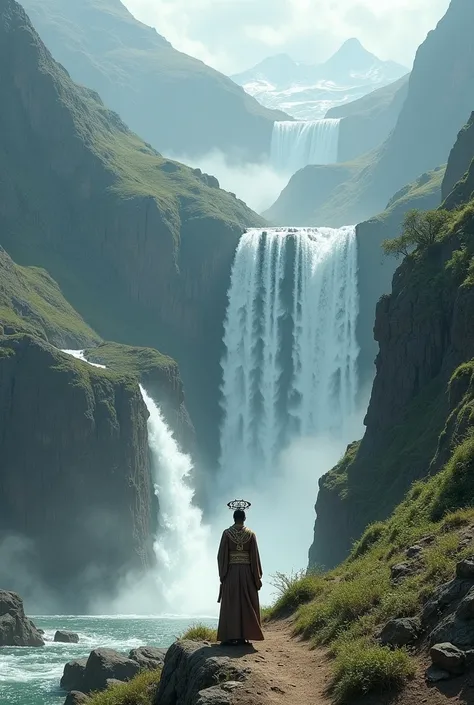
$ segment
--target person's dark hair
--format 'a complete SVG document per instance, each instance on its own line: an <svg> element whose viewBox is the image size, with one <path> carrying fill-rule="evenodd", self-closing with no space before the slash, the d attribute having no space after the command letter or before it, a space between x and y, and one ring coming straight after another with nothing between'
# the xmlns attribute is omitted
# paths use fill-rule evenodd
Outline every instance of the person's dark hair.
<svg viewBox="0 0 474 705"><path fill-rule="evenodd" d="M235 523L241 523L245 522L246 518L246 513L242 510L239 509L234 512L233 517Z"/></svg>

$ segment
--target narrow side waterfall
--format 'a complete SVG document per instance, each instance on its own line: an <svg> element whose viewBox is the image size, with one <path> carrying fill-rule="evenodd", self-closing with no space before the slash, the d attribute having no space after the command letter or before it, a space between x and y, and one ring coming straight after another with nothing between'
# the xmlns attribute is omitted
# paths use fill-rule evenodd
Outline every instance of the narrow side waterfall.
<svg viewBox="0 0 474 705"><path fill-rule="evenodd" d="M273 128L271 151L271 164L277 171L294 173L305 166L312 164L326 165L337 162L339 137L340 119L324 119L313 121L275 121Z"/></svg>
<svg viewBox="0 0 474 705"><path fill-rule="evenodd" d="M327 435L343 438L345 427L356 409L358 347L356 339L356 323L358 314L357 249L354 226L339 229L317 228L250 230L242 236L237 250L232 273L224 338L222 401L224 417L221 432L221 477L241 485L273 477L278 456L294 439Z"/></svg>
<svg viewBox="0 0 474 705"><path fill-rule="evenodd" d="M213 561L211 569L208 564L210 535L209 528L202 523L202 511L193 504L194 491L188 481L193 468L191 458L182 452L165 421L159 408L143 387L139 387L149 413L148 424L148 434L151 456L153 481L159 504L158 523L159 527L154 549L157 561L157 572L155 578L157 585L156 606L161 612L166 611L175 614L206 612L215 601L214 590L202 591L206 580L214 578L215 568ZM195 582L201 591L191 589Z"/></svg>

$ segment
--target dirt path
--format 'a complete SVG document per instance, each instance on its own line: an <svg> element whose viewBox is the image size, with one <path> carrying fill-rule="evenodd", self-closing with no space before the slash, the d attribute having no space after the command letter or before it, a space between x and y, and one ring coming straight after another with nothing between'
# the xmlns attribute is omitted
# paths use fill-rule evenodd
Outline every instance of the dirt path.
<svg viewBox="0 0 474 705"><path fill-rule="evenodd" d="M233 654L240 664L251 669L251 675L242 688L236 689L234 699L235 705L332 705L327 689L331 676L330 663L323 650L311 650L306 642L291 637L291 630L289 622L279 622L266 625L264 642L254 644L254 650L239 649ZM380 693L354 699L351 705L474 705L474 674L454 679L435 686L427 685L424 675L426 668L429 664L427 658L419 658L416 677L399 693Z"/></svg>
<svg viewBox="0 0 474 705"><path fill-rule="evenodd" d="M282 622L265 627L265 642L255 643L255 651L243 653L239 659L242 664L251 668L252 675L242 690L237 691L235 699L236 705L329 705L330 699L324 694L330 675L330 667L323 652L310 650L307 644L291 637L288 623Z"/></svg>

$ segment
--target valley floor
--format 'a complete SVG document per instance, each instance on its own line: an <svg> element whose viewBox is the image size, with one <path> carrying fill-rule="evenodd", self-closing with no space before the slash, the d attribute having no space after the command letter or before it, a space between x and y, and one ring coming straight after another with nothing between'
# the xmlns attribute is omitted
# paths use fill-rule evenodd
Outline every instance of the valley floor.
<svg viewBox="0 0 474 705"><path fill-rule="evenodd" d="M312 650L306 641L291 636L291 624L287 621L278 621L266 626L265 633L265 641L254 645L254 651L236 649L234 653L240 664L251 669L251 676L244 686L235 693L235 705L333 705L328 690L331 678L330 660L323 649ZM474 705L474 676L470 674L436 685L427 685L423 676L430 660L420 659L416 676L401 693L375 694L351 701L351 705L454 705L461 703L467 705Z"/></svg>

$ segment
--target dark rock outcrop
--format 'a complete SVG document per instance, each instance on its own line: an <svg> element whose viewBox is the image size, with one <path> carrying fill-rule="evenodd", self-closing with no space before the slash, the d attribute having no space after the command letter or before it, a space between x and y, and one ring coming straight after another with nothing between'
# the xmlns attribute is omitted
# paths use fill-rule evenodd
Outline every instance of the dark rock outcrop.
<svg viewBox="0 0 474 705"><path fill-rule="evenodd" d="M65 664L62 679L61 677L60 686L63 690L70 691L77 691L82 692L84 688L84 675L87 662L87 658L78 660L71 661Z"/></svg>
<svg viewBox="0 0 474 705"><path fill-rule="evenodd" d="M31 620L27 618L24 612L23 601L16 593L0 590L0 647L8 646L27 647L37 647L44 646L44 641L41 635Z"/></svg>
<svg viewBox="0 0 474 705"><path fill-rule="evenodd" d="M68 631L58 630L55 634L54 638L54 642L71 643L79 643L79 635L76 633Z"/></svg>
<svg viewBox="0 0 474 705"><path fill-rule="evenodd" d="M394 647L402 647L414 643L418 638L420 634L420 624L419 620L410 618L391 619L383 628L379 636L380 641L382 645L388 645Z"/></svg>
<svg viewBox="0 0 474 705"><path fill-rule="evenodd" d="M139 664L135 661L126 657L111 649L102 648L94 650L90 654L85 667L83 683L83 691L87 693L95 691L105 690L107 687L107 681L111 679L123 682L131 680L140 670Z"/></svg>
<svg viewBox="0 0 474 705"><path fill-rule="evenodd" d="M160 684L155 701L155 705L226 705L231 702L233 688L229 688L229 682L243 683L248 675L247 669L236 666L235 660L231 660L228 655L228 651L223 647L212 647L206 643L184 642L177 642L168 649Z"/></svg>
<svg viewBox="0 0 474 705"><path fill-rule="evenodd" d="M430 653L433 665L437 668L446 671L451 674L460 674L464 672L465 668L465 654L451 643L438 643L431 648Z"/></svg>
<svg viewBox="0 0 474 705"><path fill-rule="evenodd" d="M137 662L141 670L154 670L162 667L164 663L167 651L167 649L144 646L131 650L128 658Z"/></svg>
<svg viewBox="0 0 474 705"><path fill-rule="evenodd" d="M147 412L137 383L132 379L84 364L36 339L23 335L0 338L0 454L2 461L0 480L0 532L15 534L30 542L29 570L55 592L56 604L66 611L77 611L87 606L89 587L113 591L123 571L134 568L140 570L149 565L152 549L150 539L152 492L148 457ZM3 563L0 567L0 576L10 568ZM86 574L91 575L92 583L83 580ZM70 500L75 504L72 515Z"/></svg>

